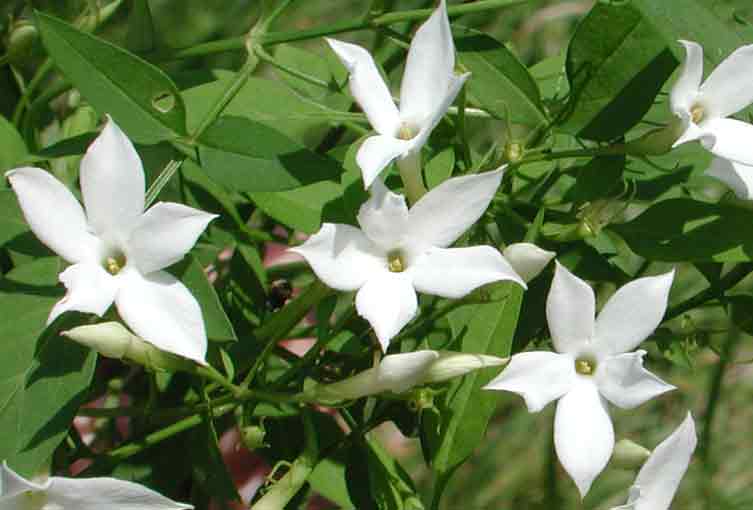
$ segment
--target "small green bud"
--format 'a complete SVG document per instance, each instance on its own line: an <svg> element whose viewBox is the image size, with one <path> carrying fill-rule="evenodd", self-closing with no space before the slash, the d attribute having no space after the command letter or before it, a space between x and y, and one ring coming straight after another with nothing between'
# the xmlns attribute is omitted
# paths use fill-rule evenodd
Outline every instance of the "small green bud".
<svg viewBox="0 0 753 510"><path fill-rule="evenodd" d="M413 391L410 399L408 402L409 407L416 412L420 412L424 410L434 408L434 396L436 392L428 388L422 388Z"/></svg>
<svg viewBox="0 0 753 510"><path fill-rule="evenodd" d="M7 42L7 56L9 61L14 64L24 64L26 59L30 57L34 46L39 37L38 30L33 24L26 20L22 20L15 23L10 32Z"/></svg>
<svg viewBox="0 0 753 510"><path fill-rule="evenodd" d="M260 425L250 425L241 429L241 439L243 444L250 452L266 446L265 442L266 430Z"/></svg>
<svg viewBox="0 0 753 510"><path fill-rule="evenodd" d="M523 159L525 152L525 147L523 143L516 141L510 141L505 144L504 151L504 159L510 163L516 163Z"/></svg>

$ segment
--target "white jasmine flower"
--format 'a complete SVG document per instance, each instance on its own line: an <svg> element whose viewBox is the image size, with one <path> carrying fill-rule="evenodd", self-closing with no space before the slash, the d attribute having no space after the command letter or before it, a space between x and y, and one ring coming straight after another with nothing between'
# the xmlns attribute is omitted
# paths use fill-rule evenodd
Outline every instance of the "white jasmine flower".
<svg viewBox="0 0 753 510"><path fill-rule="evenodd" d="M700 140L704 147L714 154L728 160L753 166L753 126L749 124L729 117L753 103L753 45L741 46L720 63L702 84L703 70L703 48L695 42L680 40L686 51L686 59L682 67L679 77L670 93L671 110L682 120L684 132L675 142L674 146L693 140Z"/></svg>
<svg viewBox="0 0 753 510"><path fill-rule="evenodd" d="M369 52L360 46L331 39L327 41L349 72L351 93L363 110L377 134L367 139L357 152L357 162L362 171L364 185L368 188L381 171L395 158L404 159L419 152L455 98L470 74L455 76L455 50L444 0L441 0L439 7L417 31L410 46L400 92L400 108L395 106L388 87L383 80Z"/></svg>
<svg viewBox="0 0 753 510"><path fill-rule="evenodd" d="M660 323L665 311L674 272L654 277L640 278L620 288L606 304L595 321L595 295L588 285L558 263L547 301L546 310L550 332L556 352L525 352L514 355L505 370L487 385L487 389L512 391L523 397L530 412L537 412L550 402L558 399L554 429L555 449L562 465L575 482L582 496L587 493L593 481L608 463L614 447L614 433L607 407L607 400L620 408L630 409L674 388L643 368L644 350L632 352Z"/></svg>
<svg viewBox="0 0 753 510"><path fill-rule="evenodd" d="M120 315L133 331L160 349L204 363L207 342L201 310L196 300L183 284L163 269L182 259L215 215L176 203L158 203L145 212L145 179L141 161L131 142L111 119L81 160L80 181L85 211L68 188L43 169L27 167L12 170L5 174L17 195L21 209L33 232L47 246L71 264L59 277L69 291L53 308L48 319L49 323L66 311L73 310L102 316L114 301Z"/></svg>
<svg viewBox="0 0 753 510"><path fill-rule="evenodd" d="M639 472L630 492L627 504L611 509L614 510L668 510L672 500L689 465L691 457L697 445L696 432L692 416L689 412L687 417L675 431L654 449L650 456Z"/></svg>
<svg viewBox="0 0 753 510"><path fill-rule="evenodd" d="M178 503L138 484L111 478L85 478L79 479L59 477L51 477L42 483L31 482L20 476L3 463L0 480L0 508L31 510L178 510L193 509L192 505Z"/></svg>
<svg viewBox="0 0 753 510"><path fill-rule="evenodd" d="M486 355L444 351L423 350L385 356L377 366L363 371L349 378L331 384L317 385L311 390L315 400L350 400L385 392L402 393L415 386L441 382L463 375L477 369L505 364L507 359Z"/></svg>
<svg viewBox="0 0 753 510"><path fill-rule="evenodd" d="M379 181L375 181L370 199L361 206L358 217L361 229L349 225L325 223L320 230L294 251L304 256L318 277L330 287L344 291L357 291L356 306L358 313L369 320L385 352L390 341L417 313L417 291L449 298L460 298L481 285L500 280L512 280L525 287L524 283L499 251L489 246L447 248L482 216L494 195L502 177L502 170L490 172L448 179L420 199L412 208L408 209L404 197L391 192Z"/></svg>

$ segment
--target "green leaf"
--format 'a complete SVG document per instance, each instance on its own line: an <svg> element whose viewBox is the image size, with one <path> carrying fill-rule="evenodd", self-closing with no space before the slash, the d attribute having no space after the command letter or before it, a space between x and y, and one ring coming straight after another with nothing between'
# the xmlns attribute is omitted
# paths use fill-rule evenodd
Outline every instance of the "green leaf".
<svg viewBox="0 0 753 510"><path fill-rule="evenodd" d="M3 317L14 319L0 321L0 394L0 458L6 459L11 466L25 476L35 476L45 465L66 434L79 407L83 402L92 377L96 358L94 353L57 335L55 326L45 331L46 320L51 308L62 295L56 284L60 261L56 258L44 258L14 269L0 283L0 309ZM65 324L68 317L55 322Z"/></svg>
<svg viewBox="0 0 753 510"><path fill-rule="evenodd" d="M194 481L198 483L205 495L224 503L240 500L232 478L222 457L218 443L218 436L210 416L206 416L201 425L191 432L191 443L193 447L189 448Z"/></svg>
<svg viewBox="0 0 753 510"><path fill-rule="evenodd" d="M257 205L267 214L287 226L306 233L312 234L319 230L323 221L331 220L335 221L343 216L342 211L342 190L339 184L328 181L318 183L283 192L262 192L252 193L251 197Z"/></svg>
<svg viewBox="0 0 753 510"><path fill-rule="evenodd" d="M509 115L512 121L535 127L545 122L546 118L537 85L526 69L502 43L490 36L474 30L462 28L455 30L455 44L460 64L473 74L466 84L470 98L497 118L506 119Z"/></svg>
<svg viewBox="0 0 753 510"><path fill-rule="evenodd" d="M707 65L707 73L733 51L747 42L743 37L729 27L701 2L694 0L673 0L669 2L658 2L654 0L631 0L633 6L641 12L646 20L651 23L669 46L678 61L684 61L685 57L684 48L676 41L683 39L698 42L704 49L704 59ZM747 31L753 36L753 28Z"/></svg>
<svg viewBox="0 0 753 510"><path fill-rule="evenodd" d="M271 127L297 142L310 147L318 145L328 130L331 123L339 119L363 118L363 116L345 111L335 111L324 105L303 96L279 81L250 77L223 111L225 115L243 117ZM198 126L235 75L224 71L214 71L214 75L219 77L218 80L183 91L183 97L188 108L187 115L188 128L192 131ZM347 100L341 93L332 105ZM342 103L345 110L347 103Z"/></svg>
<svg viewBox="0 0 753 510"><path fill-rule="evenodd" d="M333 159L317 154L268 126L244 118L227 116L219 119L202 134L200 153L203 167L212 179L235 191L247 192L262 191L282 191L325 180L337 180L342 170L341 166Z"/></svg>
<svg viewBox="0 0 753 510"><path fill-rule="evenodd" d="M163 71L138 57L108 42L83 32L56 18L37 11L37 22L46 48L53 61L88 101L101 113L108 113L134 141L149 144L186 135L184 103L177 88Z"/></svg>
<svg viewBox="0 0 753 510"><path fill-rule="evenodd" d="M648 259L672 262L686 261L701 262L737 262L753 260L753 210L726 205L701 202L686 198L678 198L659 202L653 205L635 219L627 223L616 225L610 225L610 229L622 236L634 252Z"/></svg>
<svg viewBox="0 0 753 510"><path fill-rule="evenodd" d="M488 423L497 405L499 393L481 390L498 371L475 371L453 383L440 407L441 414L440 437L436 452L432 452L432 467L442 476L448 476L473 453L484 437ZM486 354L504 357L510 355L523 294L522 287L512 283L498 283L489 288L491 301L483 304L462 306L448 315L453 337L460 339L459 350L463 352Z"/></svg>
<svg viewBox="0 0 753 510"><path fill-rule="evenodd" d="M27 154L27 148L22 138L11 122L0 116L0 147L3 147L0 151L0 174L18 165L24 158ZM7 186L4 178L0 182L0 188Z"/></svg>
<svg viewBox="0 0 753 510"><path fill-rule="evenodd" d="M395 458L391 455L376 441L372 439L367 440L353 445L350 450L346 473L346 480L350 498L358 509L399 510L423 510L423 506L416 495L416 491L412 480Z"/></svg>
<svg viewBox="0 0 753 510"><path fill-rule="evenodd" d="M331 459L322 459L316 466L308 478L308 482L311 486L313 490L335 504L342 510L353 510L355 507L350 499L345 481L345 465L341 462Z"/></svg>
<svg viewBox="0 0 753 510"><path fill-rule="evenodd" d="M427 185L431 189L437 186L452 176L455 163L455 155L453 147L447 147L436 155L426 163L424 173Z"/></svg>
<svg viewBox="0 0 753 510"><path fill-rule="evenodd" d="M570 100L567 107L569 113L561 127L565 131L591 140L608 141L623 135L643 117L652 105L657 94L678 63L668 49L665 41L635 7L628 3L608 3L598 2L578 27L568 49L566 68L571 91Z"/></svg>
<svg viewBox="0 0 753 510"><path fill-rule="evenodd" d="M206 327L207 336L209 340L218 342L235 341L237 338L232 326L213 287L207 278L203 268L194 257L189 255L169 271L182 281L191 292L200 304Z"/></svg>
<svg viewBox="0 0 753 510"><path fill-rule="evenodd" d="M0 189L0 247L22 234L30 230L24 218L18 203L14 191L7 189Z"/></svg>
<svg viewBox="0 0 753 510"><path fill-rule="evenodd" d="M576 183L568 192L574 202L581 204L600 199L605 199L613 195L622 181L623 173L626 163L626 156L604 156L593 159L579 169L576 175Z"/></svg>

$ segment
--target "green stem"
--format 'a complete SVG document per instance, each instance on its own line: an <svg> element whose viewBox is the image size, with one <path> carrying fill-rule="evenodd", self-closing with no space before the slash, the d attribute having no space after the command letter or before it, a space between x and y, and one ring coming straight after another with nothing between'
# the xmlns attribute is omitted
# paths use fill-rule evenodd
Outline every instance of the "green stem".
<svg viewBox="0 0 753 510"><path fill-rule="evenodd" d="M178 170L181 166L184 160L171 160L152 184L147 191L145 197L145 209L151 206L154 201L162 190L167 184L172 177Z"/></svg>
<svg viewBox="0 0 753 510"><path fill-rule="evenodd" d="M330 90L331 88L328 83L315 77L311 76L296 69L278 62L273 56L266 52L263 48L259 46L255 50L256 55L264 62L292 76L324 89Z"/></svg>
<svg viewBox="0 0 753 510"><path fill-rule="evenodd" d="M218 98L209 112L203 119L199 126L192 135L190 142L195 143L205 131L217 118L237 94L246 83L258 64L258 58L254 55L249 54L245 64L239 71L220 97Z"/></svg>
<svg viewBox="0 0 753 510"><path fill-rule="evenodd" d="M384 14L371 18L363 18L344 21L323 27L319 27L312 29L287 32L269 32L260 36L257 41L261 45L271 45L311 39L348 32L371 29L392 24L410 21L423 20L431 15L434 9L418 9ZM199 57L223 52L240 50L246 47L246 37L236 37L232 38L200 44L192 47L145 55L149 59L155 61L165 61ZM448 13L451 17L501 8L524 4L531 0L480 0L469 4L455 5L448 7Z"/></svg>
<svg viewBox="0 0 753 510"><path fill-rule="evenodd" d="M746 277L753 269L753 263L744 263L736 266L718 281L699 293L685 301L668 309L664 319L666 321L676 317L705 303L720 298L725 292L733 287Z"/></svg>
<svg viewBox="0 0 753 510"><path fill-rule="evenodd" d="M264 348L254 362L249 372L241 385L242 388L248 388L268 356L273 350L278 341L284 338L303 318L309 310L333 291L317 280L313 283L294 300L277 312L259 328L255 332L255 336L258 342L266 342Z"/></svg>
<svg viewBox="0 0 753 510"><path fill-rule="evenodd" d="M579 158L591 158L599 156L614 155L619 155L626 154L625 147L622 143L609 146L582 149L555 151L547 151L528 155L523 157L523 159L511 165L515 167L542 161L551 161L560 159Z"/></svg>
<svg viewBox="0 0 753 510"><path fill-rule="evenodd" d="M276 482L272 486L260 500L252 506L252 510L279 510L285 508L292 498L300 491L319 460L319 447L316 429L315 429L309 412L304 412L303 416L306 445L304 452L293 462L285 476Z"/></svg>
<svg viewBox="0 0 753 510"><path fill-rule="evenodd" d="M464 85L459 93L458 100L457 131L462 150L462 154L466 172L472 169L473 165L471 159L471 153L468 140L465 120L466 118L467 90Z"/></svg>
<svg viewBox="0 0 753 510"><path fill-rule="evenodd" d="M47 58L39 68L25 88L21 97L13 113L12 120L13 124L20 127L21 116L29 104L33 93L41 84L47 76L47 74L53 70L54 64L50 58Z"/></svg>

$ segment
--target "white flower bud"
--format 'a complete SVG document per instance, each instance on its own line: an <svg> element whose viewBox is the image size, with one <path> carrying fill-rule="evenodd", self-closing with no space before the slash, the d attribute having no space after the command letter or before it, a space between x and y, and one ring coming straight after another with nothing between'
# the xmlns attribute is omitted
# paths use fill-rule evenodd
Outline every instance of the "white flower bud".
<svg viewBox="0 0 753 510"><path fill-rule="evenodd" d="M515 243L504 249L503 255L517 273L527 282L536 277L556 255L556 253L542 249L531 243Z"/></svg>
<svg viewBox="0 0 753 510"><path fill-rule="evenodd" d="M443 351L439 353L439 357L428 369L424 377L422 382L427 383L434 383L443 382L450 379L464 375L472 371L488 367L506 365L510 358L501 358L488 355L463 353L458 352Z"/></svg>
<svg viewBox="0 0 753 510"><path fill-rule="evenodd" d="M108 322L99 324L80 326L60 334L90 348L107 357L118 359L124 358L131 344L135 339L141 341L121 324L117 322Z"/></svg>
<svg viewBox="0 0 753 510"><path fill-rule="evenodd" d="M628 439L622 439L615 444L612 460L614 466L623 469L630 470L637 469L642 466L649 457L651 453L648 449Z"/></svg>
<svg viewBox="0 0 753 510"><path fill-rule="evenodd" d="M403 393L415 386L446 381L447 380L481 368L504 365L508 360L492 356L444 351L423 350L414 352L389 355L384 357L378 366L366 370L344 380L329 384L315 384L305 391L316 401L330 401L351 400L384 392Z"/></svg>
<svg viewBox="0 0 753 510"><path fill-rule="evenodd" d="M91 348L104 356L117 359L125 359L144 366L150 370L163 370L174 371L185 370L190 371L195 365L185 359L159 349L131 332L118 322L107 322L98 324L82 326L74 328L61 334L81 344Z"/></svg>

